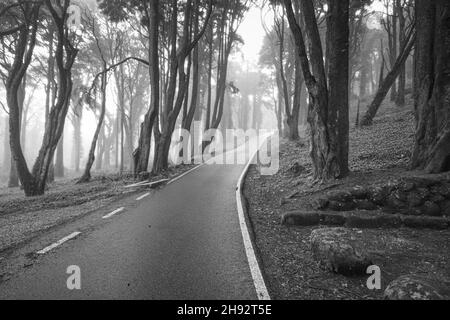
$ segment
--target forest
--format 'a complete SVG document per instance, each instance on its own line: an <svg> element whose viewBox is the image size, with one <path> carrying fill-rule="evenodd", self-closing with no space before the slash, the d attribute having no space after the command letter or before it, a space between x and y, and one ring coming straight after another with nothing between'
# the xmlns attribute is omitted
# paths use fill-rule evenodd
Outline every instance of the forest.
<svg viewBox="0 0 450 320"><path fill-rule="evenodd" d="M143 4L139 1L115 1L77 4L69 1L56 2L2 1L1 57L2 95L3 177L11 188L20 185L28 196L43 194L48 181L64 176L66 166L80 174L80 182L89 181L92 170L111 169L122 172L158 174L168 168L168 156L175 129L180 126L189 131L194 121L203 121L202 128L259 127L263 121L263 108L271 109L276 119L276 127L282 135L292 140L299 139L299 127L307 123L310 127L314 174L316 179L333 179L348 175L348 147L349 105L358 99L358 125L369 126L385 98L403 107L407 93L423 91L424 96L416 99L418 134L411 166L436 173L449 170L447 114L445 102L448 97L445 83L428 83L430 78L444 79L446 47L431 53L425 45L422 56L413 45L430 36L417 34L417 23L428 23L430 17L416 18L413 1L386 1L378 6L386 11L371 10L372 1L344 1L335 8L325 1L253 4L249 1L178 1ZM244 43L237 31L248 9L252 6L270 7L272 19L262 19L266 33L257 71L240 70L229 58ZM87 112L92 112L96 126L90 146L84 146L81 126ZM65 162L64 144L66 121L71 128L70 163ZM243 85L235 87L231 78L237 79ZM239 93L240 105L231 100ZM336 14L327 17L327 10L336 10ZM434 62L443 66L428 70ZM420 70L413 68L413 55L418 59L415 64ZM43 135L42 143L32 138ZM372 101L365 101L366 96L373 96ZM433 112L428 112L430 100ZM333 21L335 15L343 20Z"/></svg>
<svg viewBox="0 0 450 320"><path fill-rule="evenodd" d="M5 219L0 240L0 253L64 223L85 217L85 212L96 212L149 186L152 191L197 169L196 180L180 192L163 190L184 204L191 202L200 208L201 199L185 199L184 192L213 202L235 203L223 190L209 196L209 183L231 190L236 168L222 167L208 177L189 154L197 149L214 155L231 150L211 150L216 141L208 132L266 130L272 133L271 146L278 142L280 169L275 175L265 177L257 161L251 165L243 186L247 215L254 229L254 245L258 247L271 286L269 292L277 298L380 298L377 294L361 292L361 280L347 280L344 291L334 292L289 275L286 265L296 266L299 275L310 267L288 254L288 247L299 256L309 255L338 274L364 273L373 258L338 266L340 260L323 262L331 255L321 251L328 240L355 238L351 228L369 229L365 243L373 242L377 252L388 250L376 241L391 237L431 247L420 252L433 252L433 269L439 276L438 282L449 284L450 275L440 259L449 264L450 215L450 21L450 2L446 0L62 0L0 0L0 219ZM394 270L387 266L397 259L393 252L378 263L389 270L387 278L394 281L402 266L414 265L405 257ZM322 285L345 285L328 273L323 273ZM311 247L289 246L310 238ZM180 130L191 133L187 142ZM185 159L181 164L173 161L179 156ZM317 225L334 228L310 229ZM421 235L410 235L416 228ZM399 253L413 249L401 247ZM190 151L178 148L183 143Z"/></svg>

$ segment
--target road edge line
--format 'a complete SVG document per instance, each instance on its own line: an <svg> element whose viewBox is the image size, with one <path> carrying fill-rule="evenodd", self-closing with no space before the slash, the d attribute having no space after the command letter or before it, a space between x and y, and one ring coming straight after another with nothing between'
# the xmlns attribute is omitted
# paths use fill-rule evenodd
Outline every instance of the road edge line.
<svg viewBox="0 0 450 320"><path fill-rule="evenodd" d="M187 175L199 169L205 165L205 163L201 164L200 164L189 170L176 177L169 181L166 185L169 185L181 179Z"/></svg>
<svg viewBox="0 0 450 320"><path fill-rule="evenodd" d="M240 227L245 249L246 254L254 284L257 295L259 300L271 300L270 296L265 283L264 279L253 245L246 219L246 209L244 209L243 200L243 193L242 191L245 179L248 173L249 168L253 161L259 150L259 147L246 165L238 181L236 192L236 201Z"/></svg>

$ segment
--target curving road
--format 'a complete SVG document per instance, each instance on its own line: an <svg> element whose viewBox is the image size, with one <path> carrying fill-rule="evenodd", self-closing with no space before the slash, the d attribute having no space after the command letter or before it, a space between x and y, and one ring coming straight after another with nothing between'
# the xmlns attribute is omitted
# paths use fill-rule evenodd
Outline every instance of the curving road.
<svg viewBox="0 0 450 320"><path fill-rule="evenodd" d="M235 188L244 166L206 165L138 201L134 198L115 204L116 208L122 207L126 209L103 221L101 213L97 213L98 225L85 230L77 237L38 257L34 263L0 285L0 299L188 299L257 299L243 243L236 206ZM66 269L72 265L79 266L81 271L81 290L69 290L66 283L68 276ZM67 226L62 234L69 234L75 231L74 226ZM54 241L60 239L55 235Z"/></svg>

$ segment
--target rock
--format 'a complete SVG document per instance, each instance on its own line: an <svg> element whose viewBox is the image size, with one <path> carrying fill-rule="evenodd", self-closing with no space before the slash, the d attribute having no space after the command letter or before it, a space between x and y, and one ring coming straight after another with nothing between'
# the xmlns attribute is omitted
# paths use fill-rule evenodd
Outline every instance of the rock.
<svg viewBox="0 0 450 320"><path fill-rule="evenodd" d="M446 200L444 196L443 196L438 193L437 193L431 197L430 201L435 203L437 204Z"/></svg>
<svg viewBox="0 0 450 320"><path fill-rule="evenodd" d="M372 202L368 200L356 200L354 201L356 209L365 210L370 210L368 211L376 210L377 208L377 206Z"/></svg>
<svg viewBox="0 0 450 320"><path fill-rule="evenodd" d="M392 194L388 196L386 203L387 207L391 208L392 209L398 209L396 210L402 209L407 207L407 205L406 203L402 201L393 194Z"/></svg>
<svg viewBox="0 0 450 320"><path fill-rule="evenodd" d="M442 183L441 184L433 186L431 190L432 193L436 195L439 195L445 198L449 196L450 192L450 191L446 184Z"/></svg>
<svg viewBox="0 0 450 320"><path fill-rule="evenodd" d="M389 194L389 190L385 187L373 187L372 189L371 187L369 199L374 203L378 205L383 205L387 198Z"/></svg>
<svg viewBox="0 0 450 320"><path fill-rule="evenodd" d="M405 212L406 215L416 216L420 216L424 214L423 213L421 209L419 208L414 208L410 209L407 209Z"/></svg>
<svg viewBox="0 0 450 320"><path fill-rule="evenodd" d="M367 269L372 263L366 251L358 233L352 230L344 228L325 228L323 229L317 229L312 232L310 238L312 252L314 259L318 261L325 268L333 272L349 276L354 275L361 275L365 274Z"/></svg>
<svg viewBox="0 0 450 320"><path fill-rule="evenodd" d="M326 209L329 203L328 199L324 198L318 198L314 200L313 199L312 205L314 209L318 210L322 210Z"/></svg>
<svg viewBox="0 0 450 320"><path fill-rule="evenodd" d="M319 225L320 221L320 217L318 213L314 212L306 212L294 211L292 212L288 212L284 214L283 214L281 223L283 224L281 225L292 226L308 226Z"/></svg>
<svg viewBox="0 0 450 320"><path fill-rule="evenodd" d="M367 189L363 187L357 186L351 190L352 195L354 199L365 199L367 198L369 193Z"/></svg>
<svg viewBox="0 0 450 320"><path fill-rule="evenodd" d="M296 162L290 167L289 171L293 174L297 176L307 171L305 167L301 165L297 162Z"/></svg>
<svg viewBox="0 0 450 320"><path fill-rule="evenodd" d="M403 184L402 183L401 189L402 191L407 192L412 191L415 187L415 186L414 182L410 181L408 181Z"/></svg>
<svg viewBox="0 0 450 320"><path fill-rule="evenodd" d="M414 192L409 193L407 197L407 202L410 207L417 207L422 205L425 201L424 197L418 192L412 191Z"/></svg>
<svg viewBox="0 0 450 320"><path fill-rule="evenodd" d="M441 210L438 204L434 203L430 201L426 201L422 207L421 206L421 210L424 215L431 216L440 216L441 214Z"/></svg>
<svg viewBox="0 0 450 320"><path fill-rule="evenodd" d="M345 224L346 220L345 216L341 213L334 213L322 212L319 214L320 218L320 222L322 225L331 226L341 226Z"/></svg>
<svg viewBox="0 0 450 320"><path fill-rule="evenodd" d="M439 188L439 193L443 196L448 199L450 199L450 184L448 183L444 183L446 184L441 184L441 186Z"/></svg>
<svg viewBox="0 0 450 320"><path fill-rule="evenodd" d="M450 217L450 200L446 200L448 201L442 202L440 206L442 214L447 217Z"/></svg>
<svg viewBox="0 0 450 320"><path fill-rule="evenodd" d="M414 216L401 216L402 222L405 227L421 229L429 229L444 230L448 228L448 220L444 218L434 217L418 216L420 217Z"/></svg>
<svg viewBox="0 0 450 320"><path fill-rule="evenodd" d="M149 172L142 172L138 174L138 178L140 182L141 181L149 180L151 175Z"/></svg>
<svg viewBox="0 0 450 320"><path fill-rule="evenodd" d="M328 205L328 207L330 210L337 211L350 211L356 208L356 204L353 202L346 202L334 201L330 201Z"/></svg>
<svg viewBox="0 0 450 320"><path fill-rule="evenodd" d="M401 226L402 222L400 216L396 215L376 214L368 215L370 214L351 214L346 217L346 226L350 228L396 228Z"/></svg>
<svg viewBox="0 0 450 320"><path fill-rule="evenodd" d="M406 276L402 276L391 282L386 289L384 293L384 298L387 300L443 300L444 296L426 279L415 275L408 275Z"/></svg>

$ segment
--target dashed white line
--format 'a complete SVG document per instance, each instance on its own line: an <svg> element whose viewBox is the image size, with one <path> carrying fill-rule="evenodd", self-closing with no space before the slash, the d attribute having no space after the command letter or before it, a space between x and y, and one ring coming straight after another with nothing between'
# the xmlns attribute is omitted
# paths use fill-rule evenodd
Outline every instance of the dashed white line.
<svg viewBox="0 0 450 320"><path fill-rule="evenodd" d="M126 209L123 207L121 208L120 208L104 216L103 215L103 219L107 219L110 218L118 213L122 212L122 211Z"/></svg>
<svg viewBox="0 0 450 320"><path fill-rule="evenodd" d="M150 195L150 193L147 193L137 198L136 201L140 201L144 199Z"/></svg>
<svg viewBox="0 0 450 320"><path fill-rule="evenodd" d="M63 238L47 247L37 252L37 254L45 254L59 246L68 241L75 238L76 237L82 233L80 232L75 232Z"/></svg>

